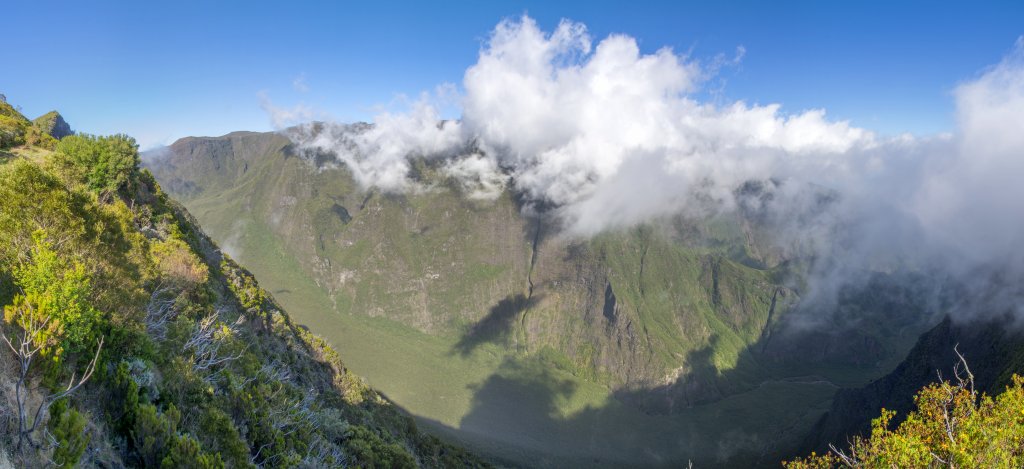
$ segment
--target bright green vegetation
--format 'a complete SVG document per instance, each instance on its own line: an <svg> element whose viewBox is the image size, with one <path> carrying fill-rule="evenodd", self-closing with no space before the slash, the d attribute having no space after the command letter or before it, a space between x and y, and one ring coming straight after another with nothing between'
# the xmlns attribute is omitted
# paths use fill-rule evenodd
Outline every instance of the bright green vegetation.
<svg viewBox="0 0 1024 469"><path fill-rule="evenodd" d="M1016 375L1012 376L1012 384L994 398L976 393L972 376L968 375L954 384L946 381L929 385L919 391L914 400L916 408L893 430L891 423L896 413L882 408L880 417L873 420L870 436L865 438L856 437L848 449L835 448L830 452L788 462L785 466L792 469L855 467L1022 467L1024 463L1024 379Z"/></svg>
<svg viewBox="0 0 1024 469"><path fill-rule="evenodd" d="M113 195L127 196L136 190L139 161L137 146L132 138L125 135L118 135L102 137L86 135L75 135L64 138L57 144L55 154L51 157L50 161L57 171L74 180L83 182L89 190L98 193L102 197Z"/></svg>
<svg viewBox="0 0 1024 469"><path fill-rule="evenodd" d="M296 325L252 275L219 250L182 207L171 201L140 162L136 144L129 136L66 136L50 151L31 158L12 152L0 163L0 304L4 304L0 361L0 406L11 411L0 422L0 449L21 467L41 467L49 460L56 466L155 467L471 467L487 465L471 454L418 430L415 422L347 369L337 352L321 338Z"/></svg>
<svg viewBox="0 0 1024 469"><path fill-rule="evenodd" d="M19 145L52 149L58 141L44 129L26 118L10 104L0 99L0 151L6 150Z"/></svg>
<svg viewBox="0 0 1024 469"><path fill-rule="evenodd" d="M346 171L295 155L284 136L236 132L222 138L184 138L147 163L166 188L182 200L213 237L250 268L298 320L336 346L354 370L429 426L503 462L532 465L677 465L691 459L703 466L769 464L791 451L828 405L837 385L859 385L892 369L927 324L919 315L891 328L894 295L855 291L846 307L876 311L879 319L846 335L809 337L781 334L799 296L798 262L783 263L767 241L771 234L735 213L706 218L671 218L582 240L561 235L552 219L524 219L511 193L489 202L468 200L427 162L417 162L416 178L429 189L400 196L360 191ZM793 345L811 343L820 348L807 353Z"/></svg>

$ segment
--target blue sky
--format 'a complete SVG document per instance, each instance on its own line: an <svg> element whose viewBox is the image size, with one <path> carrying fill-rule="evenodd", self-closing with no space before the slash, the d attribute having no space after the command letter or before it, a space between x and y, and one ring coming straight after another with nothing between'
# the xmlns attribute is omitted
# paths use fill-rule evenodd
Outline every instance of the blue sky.
<svg viewBox="0 0 1024 469"><path fill-rule="evenodd" d="M341 121L370 119L379 105L391 103L397 94L416 95L444 83L461 83L464 70L475 62L482 42L501 19L529 13L546 31L554 28L562 17L584 23L596 40L616 32L636 37L644 53L668 46L704 62L743 46L747 52L738 66L723 69L708 86L721 91L709 99L782 104L785 113L824 107L831 119L843 119L883 134L944 132L954 127L951 88L998 62L1024 32L1024 2L693 2L409 2L232 2L50 2L44 7L24 1L3 7L8 43L0 69L0 91L31 117L58 108L76 130L102 134L124 132L134 135L145 148L189 135L218 135L234 130L270 130L270 121L259 105L262 91L281 107L302 102ZM306 86L294 86L300 76Z"/></svg>

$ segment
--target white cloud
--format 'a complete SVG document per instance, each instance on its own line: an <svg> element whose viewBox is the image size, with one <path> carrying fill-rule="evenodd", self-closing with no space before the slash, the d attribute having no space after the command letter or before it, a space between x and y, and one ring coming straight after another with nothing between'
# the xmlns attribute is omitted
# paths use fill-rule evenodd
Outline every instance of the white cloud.
<svg viewBox="0 0 1024 469"><path fill-rule="evenodd" d="M1024 240L1024 184L1020 181L1024 174L1024 38L1018 40L1012 52L1001 62L973 80L962 84L955 89L959 132L951 141L953 147L949 155L934 160L925 169L921 190L914 196L913 207L923 223L946 243L957 247L974 261L986 261L1000 257L1019 266L1024 262L1021 247Z"/></svg>
<svg viewBox="0 0 1024 469"><path fill-rule="evenodd" d="M463 191L470 199L485 200L496 200L506 189L510 178L503 173L497 165L495 160L479 153L472 153L460 158L453 158L446 162L443 168L444 173L455 180L461 187Z"/></svg>
<svg viewBox="0 0 1024 469"><path fill-rule="evenodd" d="M500 22L481 49L477 62L466 70L460 102L461 121L442 121L431 96L423 96L405 112L383 112L368 129L329 124L322 132L302 132L293 136L303 148L334 152L363 186L394 192L418 189L409 179L409 156L448 160L440 166L475 197L493 198L509 183L529 199L555 206L569 232L584 235L692 208L695 193L728 206L734 203L733 192L744 181L776 178L785 182L774 205L780 216L810 205L807 187L827 188L843 195L836 212L814 229L793 224L784 235L810 242L846 229L851 263L888 257L952 252L972 265L988 263L1024 265L1020 247L1024 241L1024 185L1018 180L1024 173L1024 39L1003 62L955 89L959 128L955 134L921 138L906 135L884 140L845 121L830 121L822 108L784 114L779 105L711 104L696 99L702 86L721 66L738 64L746 50L739 46L733 59L718 57L705 64L667 48L644 54L632 37L616 34L595 42L582 24L563 20L552 33L543 32L530 17ZM276 126L306 114L308 109L281 110L266 104ZM436 94L451 98L452 86Z"/></svg>
<svg viewBox="0 0 1024 469"><path fill-rule="evenodd" d="M302 103L300 103L290 108L284 108L276 106L270 99L267 92L262 91L257 94L259 95L261 108L266 112L270 119L273 128L280 130L290 126L306 123L313 119L316 114L312 108Z"/></svg>
<svg viewBox="0 0 1024 469"><path fill-rule="evenodd" d="M298 129L290 134L304 149L313 149L332 152L347 166L357 181L365 187L375 187L386 192L400 192L417 187L408 177L410 169L409 158L418 156L435 158L449 156L449 152L463 144L460 123L455 121L442 121L435 109L424 100L414 102L408 113L382 113L376 116L375 125L354 130L351 126L337 125L327 125L320 129Z"/></svg>

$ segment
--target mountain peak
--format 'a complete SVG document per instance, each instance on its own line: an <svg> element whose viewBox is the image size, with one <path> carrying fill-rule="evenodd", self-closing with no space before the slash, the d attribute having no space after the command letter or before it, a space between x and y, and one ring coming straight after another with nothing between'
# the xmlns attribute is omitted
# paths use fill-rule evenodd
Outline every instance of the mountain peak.
<svg viewBox="0 0 1024 469"><path fill-rule="evenodd" d="M67 122L63 118L61 114L56 109L40 116L33 120L33 124L46 133L57 139L60 139L74 133Z"/></svg>

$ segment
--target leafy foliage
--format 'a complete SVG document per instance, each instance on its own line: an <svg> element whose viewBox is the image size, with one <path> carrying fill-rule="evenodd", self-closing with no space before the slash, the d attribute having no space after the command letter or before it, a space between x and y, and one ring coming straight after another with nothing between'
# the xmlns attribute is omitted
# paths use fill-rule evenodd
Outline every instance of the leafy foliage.
<svg viewBox="0 0 1024 469"><path fill-rule="evenodd" d="M241 305L247 309L258 309L263 305L266 299L265 293L256 283L255 279L251 274L237 266L226 254L222 261L221 268L228 280L228 285L231 290L236 296Z"/></svg>
<svg viewBox="0 0 1024 469"><path fill-rule="evenodd" d="M63 175L71 180L85 184L91 190L102 194L117 193L125 196L131 193L138 178L140 160L136 141L131 137L122 134L110 136L96 136L83 134L69 136L61 140L56 147L56 152L52 157L52 163L60 170Z"/></svg>
<svg viewBox="0 0 1024 469"><path fill-rule="evenodd" d="M74 467L84 452L90 440L90 436L85 430L87 420L82 414L75 410L67 407L66 401L60 400L51 409L51 416L48 424L50 432L53 436L57 444L52 457L55 464L59 467Z"/></svg>
<svg viewBox="0 0 1024 469"><path fill-rule="evenodd" d="M223 469L225 465L218 454L212 454L203 452L198 441L187 435L181 435L176 438L173 445L167 455L163 459L161 463L161 467L167 469Z"/></svg>
<svg viewBox="0 0 1024 469"><path fill-rule="evenodd" d="M40 126L34 125L9 103L0 101L0 149L6 149L20 145L27 145L50 149L54 148L57 141Z"/></svg>
<svg viewBox="0 0 1024 469"><path fill-rule="evenodd" d="M349 432L345 445L348 450L367 468L416 468L415 460L399 446L384 441L378 436L364 427L353 427Z"/></svg>
<svg viewBox="0 0 1024 469"><path fill-rule="evenodd" d="M10 104L0 100L0 149L6 149L16 145L24 144L25 140L25 134L30 124L27 119Z"/></svg>
<svg viewBox="0 0 1024 469"><path fill-rule="evenodd" d="M34 244L28 262L14 268L14 276L17 284L25 295L15 296L13 307L5 309L5 320L25 327L26 321L34 319L48 323L41 336L35 338L37 344L44 347L44 353L59 357L66 350L73 353L81 352L94 343L95 333L101 314L87 302L91 294L91 281L82 264L75 261L69 265L64 259L60 259L47 240L45 231L37 231L34 235ZM28 318L34 314L37 318ZM52 346L54 350L46 350Z"/></svg>
<svg viewBox="0 0 1024 469"><path fill-rule="evenodd" d="M179 285L190 287L205 283L208 278L208 268L191 250L184 241L174 238L170 238L164 241L151 243L151 254L158 267L165 278Z"/></svg>

